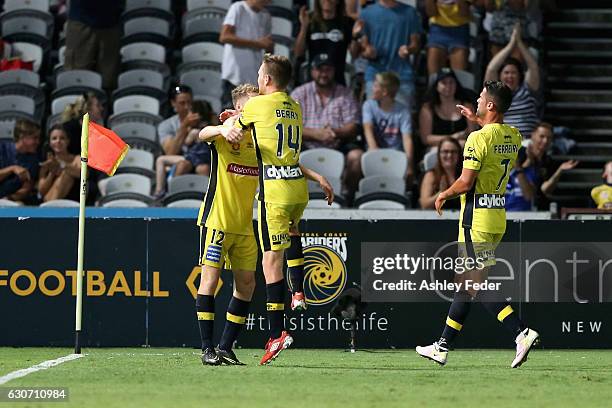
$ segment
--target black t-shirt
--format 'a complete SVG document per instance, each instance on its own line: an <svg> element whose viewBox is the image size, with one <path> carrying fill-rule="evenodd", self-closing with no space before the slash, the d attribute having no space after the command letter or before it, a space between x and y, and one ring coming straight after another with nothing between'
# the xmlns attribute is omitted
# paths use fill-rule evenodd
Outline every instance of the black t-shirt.
<svg viewBox="0 0 612 408"><path fill-rule="evenodd" d="M107 0L103 1L91 0L71 0L69 5L68 16L70 20L78 21L93 28L100 29L104 29L113 27L119 24L124 5L124 1L120 0Z"/></svg>
<svg viewBox="0 0 612 408"><path fill-rule="evenodd" d="M310 59L319 54L326 53L334 64L335 68L335 78L337 83L345 84L344 74L347 49L351 41L352 35L353 20L346 16L338 17L332 20L324 20L320 22L313 19L311 13L311 19L308 30L306 41Z"/></svg>

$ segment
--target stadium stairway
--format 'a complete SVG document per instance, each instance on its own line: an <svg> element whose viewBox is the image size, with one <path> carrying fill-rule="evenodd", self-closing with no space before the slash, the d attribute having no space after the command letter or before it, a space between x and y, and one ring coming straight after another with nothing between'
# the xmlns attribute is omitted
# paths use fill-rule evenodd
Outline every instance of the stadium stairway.
<svg viewBox="0 0 612 408"><path fill-rule="evenodd" d="M563 174L553 200L559 202L560 206L585 206L589 204L590 191L593 186L601 183L601 175L604 163L612 158L612 2L608 0L557 0L558 11L550 16L544 27L544 67L546 78L545 93L546 109L544 119L556 126L565 126L571 129L571 133L577 144L571 155L562 155L554 156L555 161L560 162L574 158L580 160L581 164L576 168Z"/></svg>

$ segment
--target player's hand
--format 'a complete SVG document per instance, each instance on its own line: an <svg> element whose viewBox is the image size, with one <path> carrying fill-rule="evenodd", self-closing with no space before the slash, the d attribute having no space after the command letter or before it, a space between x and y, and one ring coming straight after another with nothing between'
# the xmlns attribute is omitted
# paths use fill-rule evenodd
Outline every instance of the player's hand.
<svg viewBox="0 0 612 408"><path fill-rule="evenodd" d="M219 119L221 123L224 123L229 117L237 115L239 112L236 110L231 109L227 109L225 110L219 114Z"/></svg>
<svg viewBox="0 0 612 408"><path fill-rule="evenodd" d="M301 25L301 27L305 27L309 26L310 18L307 6L302 6L299 11L299 21Z"/></svg>
<svg viewBox="0 0 612 408"><path fill-rule="evenodd" d="M268 36L263 37L258 40L259 45L260 43L260 48L266 51L267 52L273 52L274 48L274 42L271 35L266 35Z"/></svg>
<svg viewBox="0 0 612 408"><path fill-rule="evenodd" d="M440 194L439 194L436 199L435 202L435 207L436 211L440 217L442 214L442 208L446 200L447 199L442 198Z"/></svg>
<svg viewBox="0 0 612 408"><path fill-rule="evenodd" d="M463 105L455 105L458 109L460 114L464 116L468 120L473 122L477 122L477 117L474 112L470 109Z"/></svg>
<svg viewBox="0 0 612 408"><path fill-rule="evenodd" d="M563 162L559 167L559 169L563 171L570 170L576 167L579 163L579 161L575 160L570 160Z"/></svg>
<svg viewBox="0 0 612 408"><path fill-rule="evenodd" d="M17 165L13 165L12 167L12 171L14 175L15 175L20 179L22 183L29 182L30 180L30 174L27 169L21 166Z"/></svg>
<svg viewBox="0 0 612 408"><path fill-rule="evenodd" d="M225 127L221 130L221 132L222 136L230 143L234 144L235 143L240 143L243 137L243 133L242 130L232 127L233 128Z"/></svg>
<svg viewBox="0 0 612 408"><path fill-rule="evenodd" d="M319 182L319 184L325 195L325 197L329 206L333 203L335 196L334 198L334 193L333 188L329 182L326 178L322 176Z"/></svg>
<svg viewBox="0 0 612 408"><path fill-rule="evenodd" d="M398 54L400 58L405 59L409 57L410 55L410 49L408 45L402 45L398 50Z"/></svg>

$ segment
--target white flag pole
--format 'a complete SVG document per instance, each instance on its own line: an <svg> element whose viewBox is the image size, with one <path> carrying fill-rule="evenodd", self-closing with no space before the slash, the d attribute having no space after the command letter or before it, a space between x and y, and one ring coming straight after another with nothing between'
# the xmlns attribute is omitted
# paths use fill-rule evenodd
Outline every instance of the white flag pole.
<svg viewBox="0 0 612 408"><path fill-rule="evenodd" d="M75 333L75 354L81 354L82 309L83 297L83 263L84 253L85 209L87 194L87 178L88 168L87 164L88 156L88 145L89 115L87 112L83 117L82 123L81 144L81 167L80 184L81 188L80 193L79 221L78 228L78 246L77 269L77 283Z"/></svg>

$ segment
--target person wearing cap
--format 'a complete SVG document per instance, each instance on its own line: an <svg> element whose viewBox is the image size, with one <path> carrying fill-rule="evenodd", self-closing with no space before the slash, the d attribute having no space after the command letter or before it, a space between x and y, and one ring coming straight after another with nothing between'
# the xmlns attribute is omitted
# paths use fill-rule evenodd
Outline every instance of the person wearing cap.
<svg viewBox="0 0 612 408"><path fill-rule="evenodd" d="M331 57L327 54L319 54L313 57L311 68L312 81L297 87L290 96L301 105L304 123L303 138L303 148L310 149L324 147L337 150L346 155L346 167L344 177L345 185L349 191L354 191L361 175L360 161L363 150L355 141L359 128L359 106L351 90L335 81L335 66Z"/></svg>
<svg viewBox="0 0 612 408"><path fill-rule="evenodd" d="M473 122L468 122L460 113L456 105L469 106L473 111L473 104L469 101L473 99L458 81L453 70L449 68L442 68L437 74L434 81L429 88L419 114L419 132L422 143L429 148L436 147L445 137L450 136L461 144L465 143L468 134L477 129Z"/></svg>

